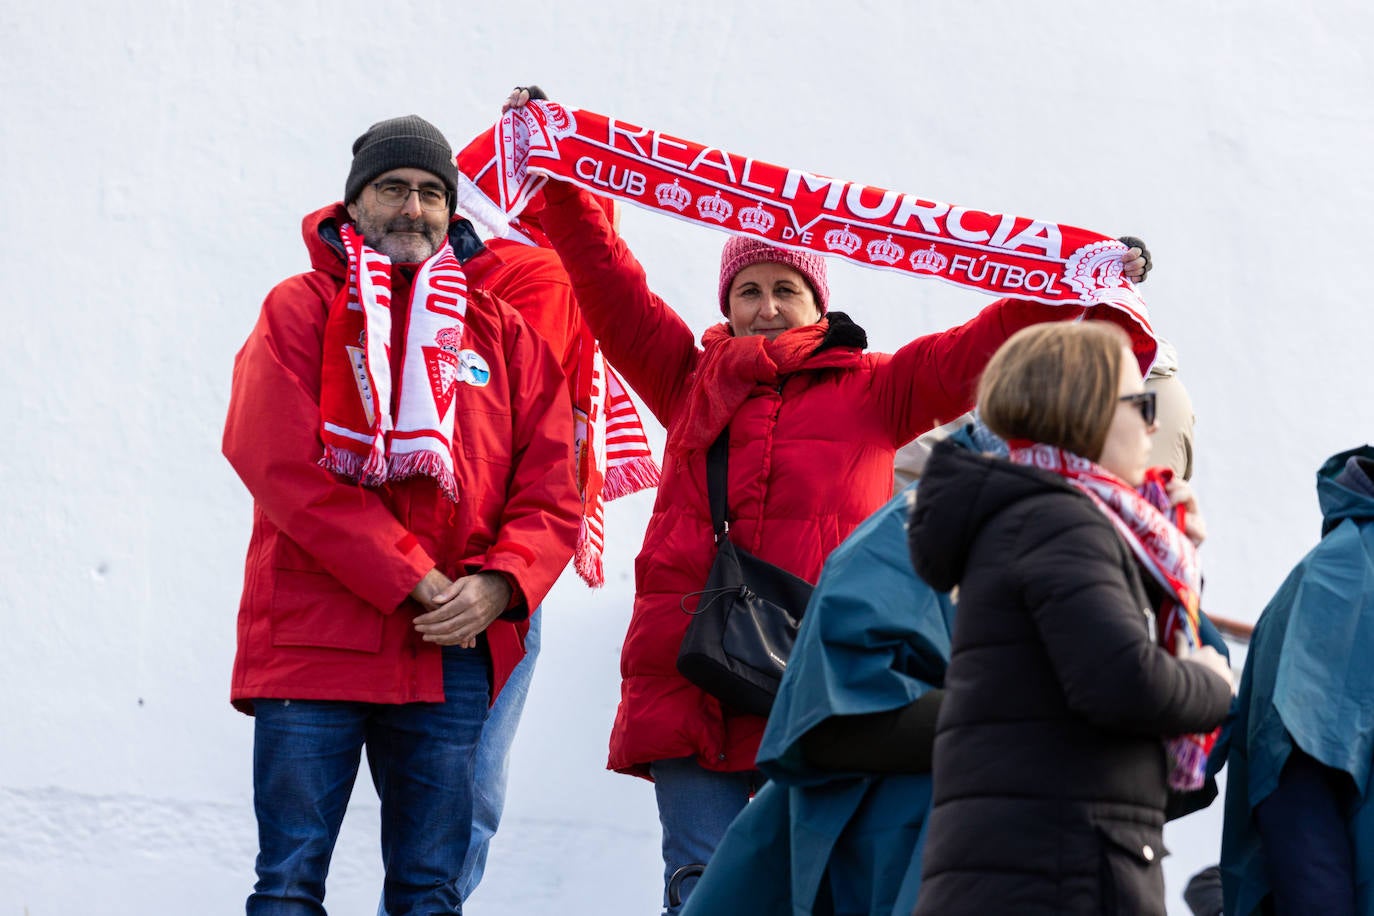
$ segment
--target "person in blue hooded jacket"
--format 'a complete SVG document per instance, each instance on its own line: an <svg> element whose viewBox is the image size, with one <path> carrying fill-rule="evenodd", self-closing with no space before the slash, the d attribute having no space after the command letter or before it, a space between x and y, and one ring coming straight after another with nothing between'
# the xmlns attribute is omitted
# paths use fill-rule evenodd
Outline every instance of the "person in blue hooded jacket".
<svg viewBox="0 0 1374 916"><path fill-rule="evenodd" d="M1257 621L1242 678L1231 735L1221 865L1226 914L1291 913L1374 914L1374 805L1369 804L1368 783L1374 752L1374 532L1374 449L1366 445L1330 457L1317 474L1318 497L1323 515L1322 538L1285 580Z"/></svg>
<svg viewBox="0 0 1374 916"><path fill-rule="evenodd" d="M911 569L905 524L917 484L910 485L870 518L829 556L804 618L762 741L757 764L769 780L730 828L688 901L683 915L828 916L835 914L908 915L915 904L920 878L920 853L931 796L930 755L955 611L948 595L931 590ZM1005 451L1005 446L983 428L971 425L954 436L970 449Z"/></svg>

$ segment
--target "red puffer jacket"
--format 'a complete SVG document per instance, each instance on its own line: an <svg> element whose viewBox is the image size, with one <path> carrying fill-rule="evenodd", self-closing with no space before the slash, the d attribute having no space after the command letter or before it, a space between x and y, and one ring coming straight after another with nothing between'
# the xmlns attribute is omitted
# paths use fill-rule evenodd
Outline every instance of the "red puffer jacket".
<svg viewBox="0 0 1374 916"><path fill-rule="evenodd" d="M546 188L542 223L573 281L574 293L605 352L670 433L659 492L636 565L636 600L622 655L622 695L610 742L609 768L646 777L651 761L694 755L705 769L732 771L752 769L765 719L731 712L677 673L676 656L689 619L679 606L684 595L702 588L715 553L706 488L705 447L680 448L683 437L708 444L719 430L686 430L683 415L701 384L704 355L686 324L648 288L643 270L586 193L552 180ZM1009 334L1034 322L1079 317L1081 308L1000 299L961 327L916 339L891 355L827 344L775 385L759 385L729 420L729 497L732 539L743 548L814 583L827 555L863 520L891 497L894 449L919 434L968 410L982 366Z"/></svg>
<svg viewBox="0 0 1374 916"><path fill-rule="evenodd" d="M254 497L254 521L246 562L231 698L237 708L249 713L256 697L346 700L391 703L443 700L440 648L419 638L411 622L421 608L408 594L431 567L452 578L480 570L502 572L513 584L513 608L486 630L493 664L493 699L522 655L528 610L538 605L571 556L580 516L580 501L573 478L572 427L564 378L550 349L509 306L486 294L473 293L466 314L464 345L485 356L492 375L486 387L459 386L456 422L462 426L462 453L453 456L460 500L451 504L431 479L421 476L374 489L360 487L320 467L320 378L326 310L344 280L346 261L328 239L348 215L338 204L307 216L302 229L314 271L288 279L269 292L256 326L237 357L222 450ZM394 271L393 300L399 310L409 301L408 270Z"/></svg>

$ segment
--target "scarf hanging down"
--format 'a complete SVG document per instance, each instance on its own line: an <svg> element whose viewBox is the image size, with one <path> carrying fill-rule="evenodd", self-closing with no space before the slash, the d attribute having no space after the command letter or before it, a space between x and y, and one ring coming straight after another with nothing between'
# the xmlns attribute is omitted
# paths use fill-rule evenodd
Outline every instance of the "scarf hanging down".
<svg viewBox="0 0 1374 916"><path fill-rule="evenodd" d="M842 258L863 266L937 279L982 292L1055 304L1102 305L1130 332L1143 373L1152 364L1157 346L1144 301L1122 272L1125 244L1100 234L1066 225L957 206L767 163L590 112L540 100L505 112L493 131L499 161L493 177L498 190L492 206L472 215L502 237L550 175L594 192L725 232L763 237L771 244Z"/></svg>
<svg viewBox="0 0 1374 916"><path fill-rule="evenodd" d="M661 471L653 458L641 417L622 379L605 361L594 335L579 315L578 361L574 376L568 380L574 401L575 441L579 490L583 498L583 518L572 562L580 577L594 588L604 584L604 503L658 484ZM458 206L482 226L502 225L501 235L513 241L553 250L535 215L527 210L525 219L506 215L500 204L499 158L495 130L490 128L472 140L455 158L459 173Z"/></svg>
<svg viewBox="0 0 1374 916"><path fill-rule="evenodd" d="M1182 633L1190 650L1201 646L1200 611L1201 568L1196 548L1183 531L1184 508L1170 506L1165 488L1174 475L1166 468L1150 468L1139 492L1098 464L1053 446L1037 443L1012 449L1009 457L1012 462L1058 473L1087 496L1105 514L1142 567L1164 589L1167 599L1157 622L1156 638L1165 650L1174 653L1176 636ZM1205 781L1207 759L1219 735L1220 729L1204 734L1190 734L1165 739L1170 761L1169 786L1176 791L1191 791L1201 788Z"/></svg>
<svg viewBox="0 0 1374 916"><path fill-rule="evenodd" d="M453 402L460 381L484 382L488 371L475 354L461 349L468 289L463 271L448 242L417 269L407 310L402 353L389 355L392 327L390 259L366 245L351 223L340 228L347 259L347 280L329 307L325 326L320 403L321 410L322 466L369 487L419 475L431 476L451 501L459 500L452 457L459 446ZM392 390L392 357L403 360L395 399Z"/></svg>

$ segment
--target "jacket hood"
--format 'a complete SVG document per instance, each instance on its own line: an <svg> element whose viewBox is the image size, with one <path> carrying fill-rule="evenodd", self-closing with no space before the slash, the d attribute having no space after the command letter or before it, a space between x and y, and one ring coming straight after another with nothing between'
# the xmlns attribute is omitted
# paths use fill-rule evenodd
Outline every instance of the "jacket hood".
<svg viewBox="0 0 1374 916"><path fill-rule="evenodd" d="M342 202L336 202L306 215L302 221L302 235L309 255L312 268L327 273L341 281L347 278L346 256L340 232L341 226L349 221L349 214ZM470 222L462 218L454 218L449 225L449 240L460 263L465 263L485 248Z"/></svg>
<svg viewBox="0 0 1374 916"><path fill-rule="evenodd" d="M990 519L1021 500L1058 489L1086 499L1056 474L977 453L948 440L936 444L921 476L909 530L913 563L919 575L935 589L946 592L961 581L974 539Z"/></svg>
<svg viewBox="0 0 1374 916"><path fill-rule="evenodd" d="M1319 504L1323 515L1322 536L1326 535L1345 519L1374 519L1374 449L1367 444L1334 455L1325 462L1317 473L1317 487Z"/></svg>

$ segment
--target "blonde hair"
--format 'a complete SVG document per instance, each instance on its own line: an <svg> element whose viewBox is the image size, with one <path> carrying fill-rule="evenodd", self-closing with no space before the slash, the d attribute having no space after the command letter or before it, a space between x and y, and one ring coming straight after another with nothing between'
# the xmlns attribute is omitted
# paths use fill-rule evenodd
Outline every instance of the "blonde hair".
<svg viewBox="0 0 1374 916"><path fill-rule="evenodd" d="M1100 458L1116 407L1125 352L1130 350L1130 340L1121 328L1104 321L1048 322L1025 328L1012 335L995 353L980 378L977 401L981 418L993 432L1005 439L1022 439L1054 445L1094 461Z"/></svg>

